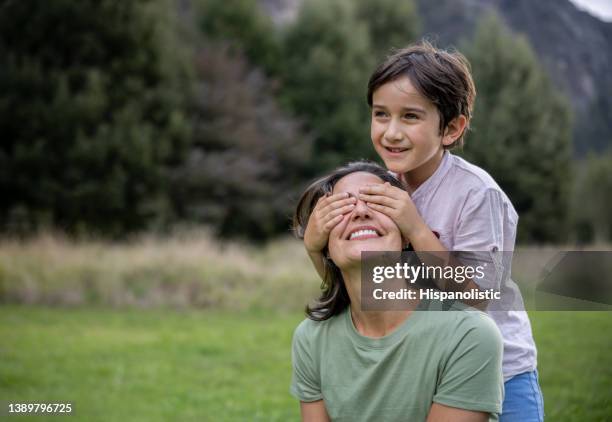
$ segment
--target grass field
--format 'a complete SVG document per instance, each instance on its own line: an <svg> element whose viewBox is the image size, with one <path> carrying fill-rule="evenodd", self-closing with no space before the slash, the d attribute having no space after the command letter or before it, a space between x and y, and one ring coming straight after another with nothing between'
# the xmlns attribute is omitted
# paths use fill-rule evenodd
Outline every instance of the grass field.
<svg viewBox="0 0 612 422"><path fill-rule="evenodd" d="M296 313L243 312L176 310L128 310L10 306L0 307L0 402L73 402L75 417L59 420L118 421L210 420L215 421L285 421L298 419L298 403L287 393L290 377L290 346L292 331L303 316ZM612 421L612 313L536 312L531 314L534 332L539 348L540 379L544 391L547 421ZM24 416L14 420L29 420Z"/></svg>

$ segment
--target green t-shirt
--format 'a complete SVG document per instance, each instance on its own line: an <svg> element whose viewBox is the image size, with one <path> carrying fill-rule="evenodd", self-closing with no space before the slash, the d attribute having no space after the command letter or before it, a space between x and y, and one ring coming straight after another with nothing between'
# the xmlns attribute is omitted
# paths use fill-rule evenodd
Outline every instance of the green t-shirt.
<svg viewBox="0 0 612 422"><path fill-rule="evenodd" d="M503 399L502 352L502 338L494 322L484 313L477 311L414 311L393 333L381 338L369 338L357 333L348 309L327 321L317 322L306 319L295 330L292 347L293 374L290 392L301 401L310 402L323 399L329 416L335 421L425 421L433 402L467 410L490 412L490 421L496 421Z"/></svg>

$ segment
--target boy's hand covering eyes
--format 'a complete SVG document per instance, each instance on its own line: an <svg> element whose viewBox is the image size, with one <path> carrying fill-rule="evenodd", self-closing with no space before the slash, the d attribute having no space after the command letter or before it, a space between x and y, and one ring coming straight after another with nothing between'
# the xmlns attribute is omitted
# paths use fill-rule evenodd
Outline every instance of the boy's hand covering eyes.
<svg viewBox="0 0 612 422"><path fill-rule="evenodd" d="M416 230L420 229L423 222L408 192L404 190L390 185L391 184L387 182L383 184L368 185L360 188L359 199L365 201L369 207L388 216L396 223L405 239L410 240L413 234Z"/></svg>
<svg viewBox="0 0 612 422"><path fill-rule="evenodd" d="M343 217L355 207L356 198L350 197L348 193L345 192L319 198L309 218L307 226L304 235L304 243L307 251L312 252L321 252L325 247L328 241L329 234L334 227L342 221Z"/></svg>

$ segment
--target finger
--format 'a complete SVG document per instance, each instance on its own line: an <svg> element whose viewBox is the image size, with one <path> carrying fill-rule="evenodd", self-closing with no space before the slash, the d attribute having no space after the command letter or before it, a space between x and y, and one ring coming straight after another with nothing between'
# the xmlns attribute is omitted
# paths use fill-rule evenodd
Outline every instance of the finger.
<svg viewBox="0 0 612 422"><path fill-rule="evenodd" d="M349 204L343 207L337 208L332 211L327 215L327 219L334 218L338 215L343 214L350 212L355 208L355 204Z"/></svg>
<svg viewBox="0 0 612 422"><path fill-rule="evenodd" d="M375 203L368 203L368 207L369 207L374 210L382 213L386 215L391 216L392 214L395 210L394 208L388 206Z"/></svg>
<svg viewBox="0 0 612 422"><path fill-rule="evenodd" d="M397 200L388 196L381 195L377 195L359 194L360 200L365 201L369 206L371 203L384 205L386 206L395 208L397 204Z"/></svg>
<svg viewBox="0 0 612 422"><path fill-rule="evenodd" d="M366 185L359 188L359 193L373 194L377 193L381 193L383 185L379 184L374 184L372 185Z"/></svg>
<svg viewBox="0 0 612 422"><path fill-rule="evenodd" d="M391 197L397 199L399 199L406 191L400 188L391 185L391 184L387 182L382 185L372 185L366 188L360 189L360 193L375 195L382 195Z"/></svg>
<svg viewBox="0 0 612 422"><path fill-rule="evenodd" d="M331 231L337 224L341 222L344 216L344 214L339 214L341 215L338 215L329 221L324 225L324 230L327 232Z"/></svg>
<svg viewBox="0 0 612 422"><path fill-rule="evenodd" d="M328 199L328 201L333 202L342 199L347 198L350 196L348 192L341 192L329 196Z"/></svg>
<svg viewBox="0 0 612 422"><path fill-rule="evenodd" d="M321 209L322 208L336 201L349 198L349 194L346 192L343 192L335 194L331 195L332 194L326 194L325 196L321 197L317 203L317 207L318 205Z"/></svg>
<svg viewBox="0 0 612 422"><path fill-rule="evenodd" d="M373 194L380 194L385 193L388 189L393 187L387 182L384 184L375 184L367 185L360 187L359 191L360 193Z"/></svg>
<svg viewBox="0 0 612 422"><path fill-rule="evenodd" d="M352 205L356 204L357 200L357 198L352 196L345 199L340 199L328 204L320 210L325 213L329 213L338 208L344 207L348 205Z"/></svg>

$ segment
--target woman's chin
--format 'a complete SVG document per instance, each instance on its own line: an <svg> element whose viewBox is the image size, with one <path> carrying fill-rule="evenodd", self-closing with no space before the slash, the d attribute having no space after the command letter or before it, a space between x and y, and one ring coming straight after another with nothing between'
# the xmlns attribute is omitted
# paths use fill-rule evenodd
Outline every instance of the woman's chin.
<svg viewBox="0 0 612 422"><path fill-rule="evenodd" d="M362 259L361 258L361 251L357 250L345 250L341 256L331 256L332 261L336 264L337 267L344 271L348 270L352 268L360 268Z"/></svg>
<svg viewBox="0 0 612 422"><path fill-rule="evenodd" d="M352 241L355 243L349 243L347 250L348 254L361 256L361 252L377 252L394 250L396 245L388 239L381 237L360 241Z"/></svg>
<svg viewBox="0 0 612 422"><path fill-rule="evenodd" d="M390 246L382 242L356 242L347 246L344 251L345 259L346 261L354 263L361 263L362 259L362 252L380 252L392 250L394 249Z"/></svg>
<svg viewBox="0 0 612 422"><path fill-rule="evenodd" d="M360 240L346 240L330 245L330 251L336 251L335 255L332 252L332 259L340 269L347 269L356 265L361 265L363 252L383 252L401 250L401 240L398 236L397 240L393 236L389 237L384 236L382 237Z"/></svg>

